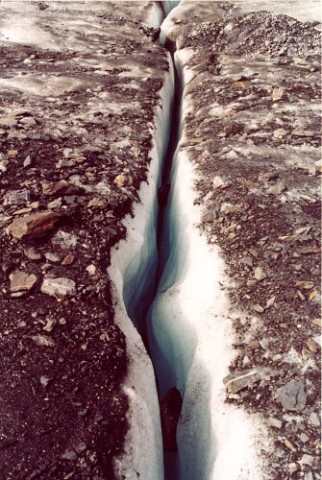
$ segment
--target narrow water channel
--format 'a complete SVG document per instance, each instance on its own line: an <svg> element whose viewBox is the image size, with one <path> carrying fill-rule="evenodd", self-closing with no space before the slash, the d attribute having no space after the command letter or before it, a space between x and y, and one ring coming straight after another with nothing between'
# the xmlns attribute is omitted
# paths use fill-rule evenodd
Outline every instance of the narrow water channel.
<svg viewBox="0 0 322 480"><path fill-rule="evenodd" d="M171 246L169 243L167 232L168 228L167 223L169 203L169 195L171 187L171 172L174 158L180 136L180 112L182 93L181 85L178 73L175 67L173 45L169 43L166 46L171 54L174 70L174 93L171 114L171 124L169 141L163 165L161 184L158 193L158 199L159 209L157 225L157 241L158 261L155 290L152 301L149 306L150 309L158 289ZM164 449L164 458L165 480L178 480L177 451L168 451ZM156 376L159 392L159 399L165 394L161 390L159 382L159 366L156 361L153 361L153 354L152 359ZM149 322L149 315L146 321Z"/></svg>
<svg viewBox="0 0 322 480"><path fill-rule="evenodd" d="M144 342L147 351L151 357L155 373L160 403L165 393L162 389L160 383L160 371L161 367L153 357L149 340L149 312L157 294L160 282L166 262L170 253L171 246L168 240L169 236L168 216L169 202L169 195L171 188L171 172L180 136L180 113L182 94L182 85L174 61L175 45L170 42L166 41L163 46L168 50L171 56L174 80L174 87L173 98L171 106L167 142L161 168L157 197L157 206L156 210L157 218L155 222L156 234L156 258L149 261L149 268L145 271L144 286L141 294L135 302L126 302L127 311L140 333ZM179 480L179 475L177 461L177 451L164 449L164 476L165 480ZM165 17L179 2L163 2L164 12ZM127 298L126 291L124 297Z"/></svg>

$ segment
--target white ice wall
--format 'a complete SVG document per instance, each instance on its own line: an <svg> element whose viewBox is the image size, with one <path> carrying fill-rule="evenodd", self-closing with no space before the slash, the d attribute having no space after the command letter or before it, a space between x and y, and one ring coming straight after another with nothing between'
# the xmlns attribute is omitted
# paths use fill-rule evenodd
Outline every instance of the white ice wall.
<svg viewBox="0 0 322 480"><path fill-rule="evenodd" d="M180 0L166 0L162 2L163 8L165 12L166 15L168 15L172 9L176 7L180 2Z"/></svg>
<svg viewBox="0 0 322 480"><path fill-rule="evenodd" d="M114 285L115 311L115 321L126 335L127 349L129 360L128 373L124 387L129 399L129 407L128 418L130 428L127 436L124 455L116 461L116 469L121 479L132 480L140 478L146 480L163 480L163 454L159 413L159 406L154 374L151 362L140 336L128 315L126 303L137 298L137 290L146 280L147 273L151 272L157 255L156 249L157 191L162 161L168 141L169 118L174 86L173 73L172 69L166 77L165 83L160 94L160 105L156 111L153 129L153 144L148 182L142 184L139 194L141 202L134 205L134 218L128 216L124 222L127 229L127 235L126 240L121 241L112 251L109 273ZM170 55L168 64L172 65Z"/></svg>
<svg viewBox="0 0 322 480"><path fill-rule="evenodd" d="M164 16L164 14L160 5L155 2L151 2L150 8L147 14L147 18L145 19L145 23L154 27L159 27L161 24L163 20Z"/></svg>
<svg viewBox="0 0 322 480"><path fill-rule="evenodd" d="M263 476L256 446L257 438L264 435L263 427L241 409L225 404L225 393L223 381L234 354L229 300L221 286L229 282L225 275L225 265L217 247L207 244L206 238L202 236L197 226L201 218L200 207L194 204L196 196L194 185L197 176L188 153L179 147L174 160L167 238L169 256L162 278L157 297L150 313L150 332L152 356L160 371L160 385L163 392L176 385L183 394L183 408L178 427L180 480L261 480ZM187 56L185 50L176 52L176 64L180 71ZM183 119L190 106L184 90L183 95L182 115ZM187 82L191 72L183 68L183 85Z"/></svg>

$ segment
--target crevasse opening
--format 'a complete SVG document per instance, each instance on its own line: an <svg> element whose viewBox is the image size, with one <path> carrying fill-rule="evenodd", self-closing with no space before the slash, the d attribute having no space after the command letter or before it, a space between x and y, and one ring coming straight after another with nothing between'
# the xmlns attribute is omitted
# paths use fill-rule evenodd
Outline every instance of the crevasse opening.
<svg viewBox="0 0 322 480"><path fill-rule="evenodd" d="M192 172L183 171L181 167L190 169L188 160L185 165L178 161L178 153L177 149L181 134L182 73L180 64L175 68L174 55L172 50L170 62L172 69L170 77L161 94L162 108L156 113L156 127L148 182L141 187L140 193L141 203L135 206L134 216L126 224L128 233L126 243L131 248L118 248L113 257L116 265L121 265L120 286L125 310L140 334L151 357L154 368L160 400L171 388L176 387L184 397L189 367L192 361L197 343L196 331L183 322L177 322L167 329L172 316L176 318L176 306L171 300L171 296L180 280L185 274L185 267L190 249L191 223L182 204L186 199L181 197L187 194L192 198ZM162 459L162 452L156 455L155 450L162 447L158 439L152 441L156 434L149 432L149 463L158 462L164 463L164 477L168 480L188 478L183 468L179 468L178 456L176 451L165 451ZM158 431L159 413L156 408L154 392L145 396L147 405L143 407L142 414L151 416L151 430ZM143 466L136 468L147 474L147 480L159 480L163 474L163 464L149 468ZM182 446L192 434L198 436L200 432L197 427L200 419L196 418L196 431L185 433L184 438L177 439L181 464L185 460ZM165 13L168 13L181 2L162 2ZM189 478L199 478L199 471L192 469L188 460ZM143 362L139 375L149 377L149 372L142 370L148 366ZM187 301L186 306L198 311L198 304ZM202 463L202 453L195 451L193 457ZM160 313L164 299L170 310ZM133 403L133 409L140 407L141 398ZM140 432L136 432L138 437L132 439L132 443L139 443ZM130 389L126 391L130 397L136 397ZM151 388L151 377L145 388ZM196 451L199 441L192 446ZM173 49L173 44L168 44L169 50ZM137 456L141 453L137 444L138 451ZM126 470L120 467L120 473ZM205 448L204 441L200 448ZM196 415L202 413L195 410ZM178 307L183 308L179 301ZM205 402L208 396L204 395Z"/></svg>
<svg viewBox="0 0 322 480"><path fill-rule="evenodd" d="M145 318L147 309L152 300L155 288L157 265L157 243L156 239L158 210L158 192L162 175L162 167L169 135L169 120L174 87L172 65L169 58L170 69L165 75L164 84L160 92L160 101L155 111L152 146L150 153L151 160L147 181L142 183L139 191L140 203L134 204L133 216L128 216L124 223L127 230L127 237L114 248L111 257L110 274L116 289L115 297L117 304L115 310L116 321L127 337L127 350L129 361L127 378L124 387L129 403L129 431L126 439L124 455L116 461L116 471L120 478L136 479L138 474L145 479L163 480L163 458L158 397L152 365L143 342L146 338Z"/></svg>
<svg viewBox="0 0 322 480"><path fill-rule="evenodd" d="M200 233L197 227L201 217L200 208L195 205L194 181L196 177L193 164L181 147L184 141L184 116L188 107L184 92L189 75L184 66L185 56L183 51L173 52L173 44L169 43L168 48L172 57L170 74L161 94L162 108L158 108L150 169L148 181L140 189L141 202L135 206L134 217L128 220L126 248L120 247L114 256L119 269L119 291L126 313L135 325L129 333L135 339L130 354L139 361L130 371L126 391L130 400L130 416L133 426L129 443L134 449L127 454L128 469L120 462L119 474L130 480L136 476L126 474L129 470L139 472L145 480L227 480L261 480L252 466L248 469L247 459L251 457L253 452L250 442L252 428L241 411L225 405L225 396L222 380L228 372L228 366L231 360L231 334L229 328L227 299L222 291L220 282L224 279L224 264L218 252ZM174 388L180 393L183 401L176 434L177 452L174 447L163 451L161 440L159 402L164 423L163 399ZM163 2L166 13L180 2ZM245 475L240 475L246 457ZM150 354L154 368L154 373L146 352ZM169 444L164 432L165 445Z"/></svg>
<svg viewBox="0 0 322 480"><path fill-rule="evenodd" d="M163 269L164 259L169 253L163 234L167 220L168 195L170 190L172 161L179 137L179 112L181 96L181 89L174 66L173 56L169 53L170 72L160 95L162 102L155 115L155 127L150 167L147 182L141 185L139 194L141 202L135 205L133 218L129 218L125 223L127 230L127 237L113 253L111 270L113 277L119 277L118 296L124 307L124 312L142 338L146 350L151 353L148 331L148 312L154 300ZM127 475L128 470L123 463L132 463L132 469L142 473L147 480L161 480L161 478L177 478L173 467L176 454L163 455L161 442L159 437L160 417L157 405L157 389L151 377L151 367L146 359L136 364L136 372L129 372L126 392L130 399L130 410L129 417L133 425L127 443L134 445L134 450L120 460L118 467L119 475ZM140 349L141 357L147 356L142 343L138 338L133 341L133 358L137 357L136 350ZM139 432L138 423L147 424L150 417L150 432ZM164 2L164 13L169 12L179 2ZM157 384L160 380L159 371L160 364L156 361L154 368ZM142 465L140 458L147 454L146 465ZM142 434L147 445L148 451L142 445ZM134 337L135 333L130 326L129 336ZM164 390L159 389L160 397ZM155 391L147 392L148 388ZM132 352L128 352L131 359ZM165 462L165 475L163 472ZM156 462L160 464L152 466Z"/></svg>
<svg viewBox="0 0 322 480"><path fill-rule="evenodd" d="M176 138L169 145L164 179L169 193L160 215L158 235L159 243L158 285L156 294L148 314L148 336L149 348L157 378L161 400L175 387L181 394L183 401L177 428L177 442L178 452L165 451L165 479L170 480L261 480L262 473L256 450L256 439L261 428L245 411L225 402L226 395L223 379L229 374L229 366L234 356L232 326L230 316L230 302L222 286L228 284L223 259L218 248L209 244L198 228L201 222L201 207L197 205L195 185L197 174L194 164L183 144L187 141L185 130L185 117L191 110L191 103L186 89L192 74L188 67L189 52L184 48L173 53L176 71L175 106L173 111L171 127Z"/></svg>

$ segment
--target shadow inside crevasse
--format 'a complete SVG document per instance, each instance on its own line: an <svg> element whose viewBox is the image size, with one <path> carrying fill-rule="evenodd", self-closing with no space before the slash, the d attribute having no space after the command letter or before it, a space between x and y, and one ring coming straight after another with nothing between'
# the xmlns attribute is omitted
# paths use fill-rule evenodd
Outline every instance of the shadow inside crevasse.
<svg viewBox="0 0 322 480"><path fill-rule="evenodd" d="M176 71L174 71L175 81L174 97L172 106L167 150L164 158L157 197L155 201L156 228L154 218L146 229L146 250L144 258L140 259L140 266L137 277L124 286L125 303L129 314L140 333L153 363L158 387L161 409L164 397L174 386L180 391L183 402L177 430L177 450L167 447L170 439L164 439L165 480L206 480L214 459L215 452L209 452L209 446L215 444L211 427L210 388L210 374L205 365L196 359L197 337L193 326L187 326L183 335L170 329L170 336L162 322L154 307L158 302L158 296L165 297L165 304L171 305L171 295L175 296L176 275L180 269L178 265L181 261L176 258L184 253L180 249L180 240L177 233L175 214L172 210L172 200L171 183L175 174L173 163L180 135L180 113L182 93L182 86ZM173 59L174 45L167 45ZM174 312L172 320L175 327L176 316ZM177 2L172 2L174 7Z"/></svg>

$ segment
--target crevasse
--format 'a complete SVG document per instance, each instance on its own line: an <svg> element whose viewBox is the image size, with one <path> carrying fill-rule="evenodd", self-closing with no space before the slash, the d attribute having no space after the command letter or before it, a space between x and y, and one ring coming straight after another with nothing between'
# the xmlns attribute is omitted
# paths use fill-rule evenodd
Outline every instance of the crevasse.
<svg viewBox="0 0 322 480"><path fill-rule="evenodd" d="M164 476L162 437L161 431L158 394L152 364L143 340L146 335L146 312L155 292L158 263L157 231L159 214L158 195L163 179L163 168L170 137L172 101L174 92L174 73L172 60L169 53L169 72L165 75L164 84L160 92L160 101L155 112L152 148L150 153L151 161L147 181L141 185L139 193L140 203L135 203L132 217L128 216L124 221L127 231L127 237L116 246L111 253L111 261L109 272L113 287L113 296L115 303L115 321L126 336L129 364L124 389L129 401L129 410L128 414L129 428L126 440L124 454L115 461L115 469L120 478L130 480L140 478L147 480L162 480ZM150 24L156 25L159 20L160 11L156 11Z"/></svg>
<svg viewBox="0 0 322 480"><path fill-rule="evenodd" d="M182 146L185 140L184 119L191 106L185 92L190 74L187 64L188 52L183 49L175 52L176 78L169 53L170 70L161 93L161 104L156 110L153 146L148 182L142 185L140 191L141 202L135 205L133 218L128 218L125 223L129 235L112 252L110 274L115 286L115 311L116 321L126 335L129 361L129 371L124 389L129 399L129 429L124 455L115 463L120 478L129 479L160 480L164 478L164 465L157 385L160 397L175 385L183 396L183 406L177 432L178 455L165 453L165 479L173 480L261 480L262 476L258 465L255 446L257 427L242 410L225 404L225 394L222 380L227 374L233 354L229 307L229 301L220 285L227 283L224 271L224 263L217 248L209 245L198 229L201 217L200 207L195 204L196 193L194 189L196 174L193 163ZM163 2L166 13L179 2ZM153 362L155 374L141 336L138 332L144 337ZM179 119L176 113L182 90L183 97ZM162 199L160 206L157 197Z"/></svg>
<svg viewBox="0 0 322 480"><path fill-rule="evenodd" d="M259 480L264 477L256 443L260 437L266 437L261 421L254 416L250 417L244 410L225 403L225 391L223 382L234 356L233 346L232 317L241 313L232 310L229 299L222 287L230 284L225 272L225 265L218 248L207 243L206 236L202 235L198 226L201 222L201 207L196 203L197 195L194 185L198 177L195 164L184 144L189 142L185 130L185 116L194 109L192 102L186 90L193 73L189 68L190 49L183 48L174 53L178 81L181 83L182 100L178 125L171 127L179 130L179 141L172 160L171 188L161 233L160 278L156 296L150 309L148 321L150 350L158 380L161 396L176 385L183 397L183 406L177 429L178 459L165 455L167 480ZM167 20L163 25L162 37L167 38ZM180 4L172 13L180 12Z"/></svg>
<svg viewBox="0 0 322 480"><path fill-rule="evenodd" d="M155 480L163 480L163 455L158 398L153 368L139 331L144 334L144 327L146 304L154 289L157 259L156 229L158 214L157 194L161 177L161 168L167 143L171 103L173 92L173 73L171 69L166 76L164 85L160 94L161 102L155 113L155 128L153 134L153 146L150 153L151 161L147 182L142 184L139 193L141 202L134 205L133 217L128 217L124 223L127 229L127 237L113 249L109 271L114 286L115 310L115 321L124 333L127 341L127 350L129 361L128 372L124 388L129 400L129 431L127 436L124 455L116 461L116 470L121 478L129 480L140 478Z"/></svg>

